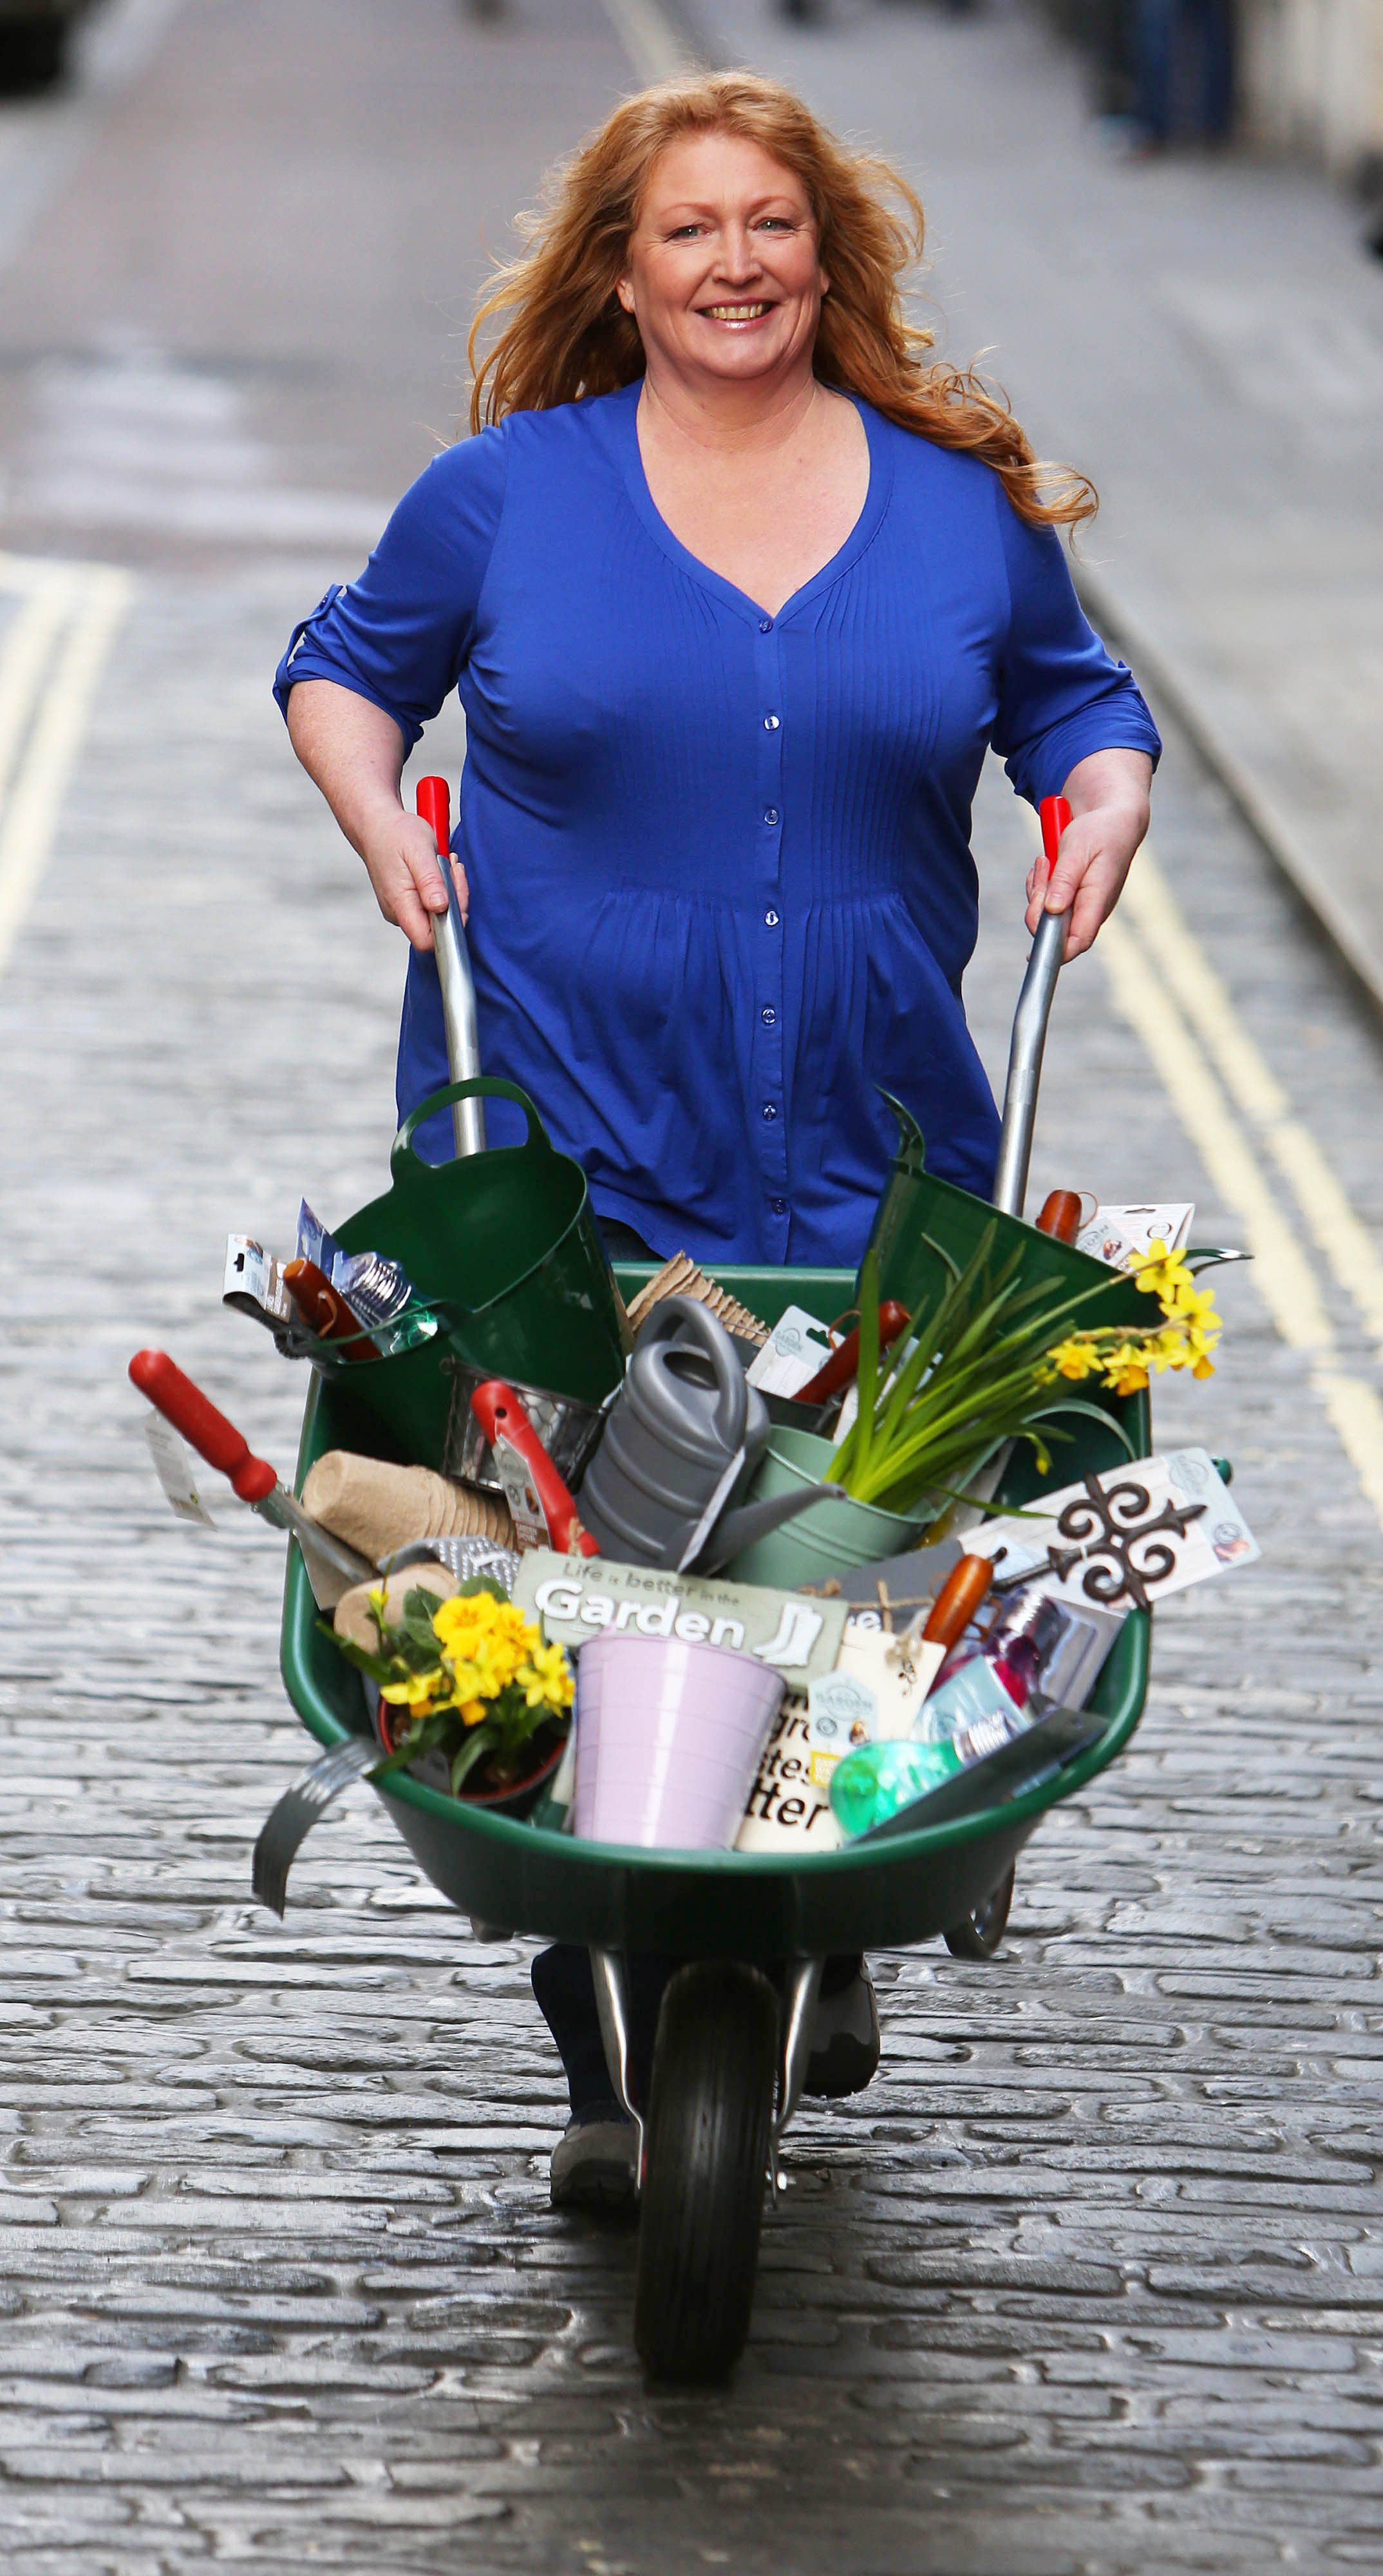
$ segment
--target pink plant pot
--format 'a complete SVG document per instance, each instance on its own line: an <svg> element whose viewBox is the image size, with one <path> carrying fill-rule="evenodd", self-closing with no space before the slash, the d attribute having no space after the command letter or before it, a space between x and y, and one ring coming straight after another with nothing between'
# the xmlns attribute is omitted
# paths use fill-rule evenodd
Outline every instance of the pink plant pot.
<svg viewBox="0 0 1383 2576"><path fill-rule="evenodd" d="M729 1847L735 1838L785 1686L782 1677L749 1655L676 1640L608 1633L582 1646L577 1660L576 1759L573 1829L578 1837L623 1845L691 1850Z"/></svg>

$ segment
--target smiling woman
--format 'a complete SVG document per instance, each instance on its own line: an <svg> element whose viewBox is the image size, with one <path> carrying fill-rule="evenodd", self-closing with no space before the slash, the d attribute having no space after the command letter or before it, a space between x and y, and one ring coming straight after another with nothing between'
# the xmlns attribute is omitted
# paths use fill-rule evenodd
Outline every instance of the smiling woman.
<svg viewBox="0 0 1383 2576"><path fill-rule="evenodd" d="M401 761L454 686L469 728L453 862L471 918L483 1061L531 1093L557 1146L583 1161L611 1247L724 1261L856 1265L891 1152L890 1091L919 1121L934 1171L987 1198L999 1121L964 1019L961 982L977 932L970 804L991 743L1024 797L1065 794L1075 811L1049 889L1030 888L1030 915L1074 904L1070 951L1088 946L1113 905L1145 826L1155 731L1128 672L1111 660L1079 610L1055 532L1095 507L1085 480L1038 465L1006 405L971 376L937 363L902 311L901 280L922 245L921 207L887 166L847 150L782 88L741 73L671 83L625 102L573 158L477 317L502 328L475 376L470 437L434 461L400 505L365 571L297 628L276 680L295 746L366 865L380 906L412 943L397 1074L401 1114L448 1078L430 921L443 902L431 832L400 806ZM569 2071L574 2125L553 2160L555 2199L632 2188L631 2148L609 2093L585 1954L557 1949L535 1963L534 1984ZM806 2089L855 2090L877 2063L877 2020L858 1961L829 1969ZM662 1979L649 1962L635 2052L648 2050Z"/></svg>

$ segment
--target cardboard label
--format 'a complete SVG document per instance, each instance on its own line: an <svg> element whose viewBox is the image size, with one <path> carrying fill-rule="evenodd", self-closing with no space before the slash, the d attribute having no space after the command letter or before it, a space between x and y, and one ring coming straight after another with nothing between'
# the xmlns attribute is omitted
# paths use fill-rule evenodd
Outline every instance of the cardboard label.
<svg viewBox="0 0 1383 2576"><path fill-rule="evenodd" d="M758 1352L747 1372L749 1383L764 1392L793 1397L816 1376L832 1351L830 1335L818 1319L799 1306L789 1306L775 1327L768 1343Z"/></svg>
<svg viewBox="0 0 1383 2576"><path fill-rule="evenodd" d="M1149 1203L1132 1206L1097 1206L1093 1218L1081 1228L1076 1238L1077 1248L1119 1270L1127 1268L1131 1255L1149 1253L1154 1240L1163 1242L1170 1254L1185 1247L1194 1215L1194 1203Z"/></svg>
<svg viewBox="0 0 1383 2576"><path fill-rule="evenodd" d="M1030 1572L1035 1586L1061 1599L1110 1609L1138 1607L1257 1559L1261 1551L1209 1455L1200 1448L1132 1462L1025 1505L1023 1517L992 1520L969 1538L971 1550L992 1557L1000 1584Z"/></svg>
<svg viewBox="0 0 1383 2576"><path fill-rule="evenodd" d="M503 1432L498 1432L492 1450L496 1471L513 1520L518 1545L521 1550L549 1549L551 1536L546 1514L523 1458Z"/></svg>
<svg viewBox="0 0 1383 2576"><path fill-rule="evenodd" d="M812 1679L833 1669L849 1615L847 1604L704 1577L577 1556L562 1556L540 1544L522 1557L512 1597L528 1616L541 1619L548 1639L572 1648L605 1631L672 1638L752 1655L782 1674L790 1690L804 1690Z"/></svg>
<svg viewBox="0 0 1383 2576"><path fill-rule="evenodd" d="M152 1414L145 1421L144 1430L154 1465L165 1494L175 1514L183 1520L210 1528L216 1525L198 1494L193 1454L179 1433L160 1415Z"/></svg>

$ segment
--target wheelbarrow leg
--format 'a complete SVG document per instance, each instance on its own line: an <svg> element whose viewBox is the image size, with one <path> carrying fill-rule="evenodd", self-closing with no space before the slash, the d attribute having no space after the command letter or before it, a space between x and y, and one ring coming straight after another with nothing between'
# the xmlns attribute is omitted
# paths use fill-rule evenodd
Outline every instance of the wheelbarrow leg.
<svg viewBox="0 0 1383 2576"><path fill-rule="evenodd" d="M781 2051L775 2115L770 2137L769 2180L776 2200L787 2180L779 2170L778 2159L782 2137L801 2100L810 2053L813 2025L825 1962L821 1956L788 1962L782 2010Z"/></svg>
<svg viewBox="0 0 1383 2576"><path fill-rule="evenodd" d="M629 1992L623 1956L615 1951L591 1948L590 1961L598 2015L607 2068L617 2098L634 2125L636 2134L635 2193L642 2187L645 2156L644 2121L633 2100L630 2087L632 2056Z"/></svg>

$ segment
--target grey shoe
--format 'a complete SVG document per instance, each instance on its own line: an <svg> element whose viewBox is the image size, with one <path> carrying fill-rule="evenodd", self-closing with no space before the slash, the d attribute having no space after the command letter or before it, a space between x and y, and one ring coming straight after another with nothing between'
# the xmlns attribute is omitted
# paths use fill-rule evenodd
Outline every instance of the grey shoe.
<svg viewBox="0 0 1383 2576"><path fill-rule="evenodd" d="M550 2160L550 2195L553 2208L583 2208L610 2211L633 2208L636 2197L637 2132L632 2122L612 2102L590 2105L571 2119Z"/></svg>
<svg viewBox="0 0 1383 2576"><path fill-rule="evenodd" d="M804 2084L805 2094L819 2098L841 2098L865 2090L877 2070L881 2050L880 2029L875 1994L867 1969L863 1967L841 1990L818 1999Z"/></svg>

